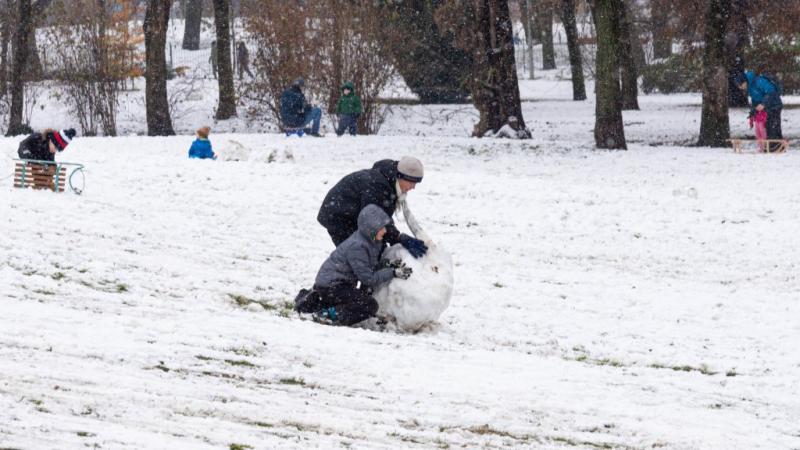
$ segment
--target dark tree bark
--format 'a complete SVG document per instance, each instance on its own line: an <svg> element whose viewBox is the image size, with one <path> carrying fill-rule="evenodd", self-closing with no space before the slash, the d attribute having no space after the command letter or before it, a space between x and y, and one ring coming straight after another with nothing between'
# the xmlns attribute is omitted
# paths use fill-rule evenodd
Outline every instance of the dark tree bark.
<svg viewBox="0 0 800 450"><path fill-rule="evenodd" d="M596 74L596 120L594 132L596 147L602 149L627 149L622 116L622 106L620 88L618 53L618 45L620 10L623 6L621 0L596 0L592 11L595 24L597 39Z"/></svg>
<svg viewBox="0 0 800 450"><path fill-rule="evenodd" d="M726 66L729 74L728 93L729 107L745 107L749 106L747 94L736 86L735 79L736 75L744 71L745 65L743 57L744 52L749 40L750 27L749 27L747 11L748 5L748 0L733 0L731 4L731 13L730 28L727 33L726 40L727 55L726 56Z"/></svg>
<svg viewBox="0 0 800 450"><path fill-rule="evenodd" d="M23 114L25 71L29 57L29 53L30 47L29 43L30 31L33 26L32 8L31 0L18 0L18 8L17 25L14 39L13 54L13 61L11 75L11 104L9 114L9 120L8 135L18 134L22 126Z"/></svg>
<svg viewBox="0 0 800 450"><path fill-rule="evenodd" d="M621 70L622 100L622 110L639 110L638 99L638 72L634 57L632 28L630 14L626 0L621 0L620 16L619 21L619 54Z"/></svg>
<svg viewBox="0 0 800 450"><path fill-rule="evenodd" d="M186 2L185 13L185 23L184 34L182 44L182 48L186 50L199 50L200 46L200 36L202 17L203 0L189 0Z"/></svg>
<svg viewBox="0 0 800 450"><path fill-rule="evenodd" d="M12 18L14 17L11 0L5 0L2 10L3 16L0 23L0 98L4 97L8 91L9 47L11 36L11 28Z"/></svg>
<svg viewBox="0 0 800 450"><path fill-rule="evenodd" d="M575 12L575 5L574 0L562 0L561 17L563 25L564 24L570 61L573 92L573 100L579 101L586 100L586 94L582 64L582 58L581 51L578 39L578 33Z"/></svg>
<svg viewBox="0 0 800 450"><path fill-rule="evenodd" d="M438 26L434 19L435 10L446 0L411 0L400 2L387 2L386 7L390 9L390 38L387 43L396 67L411 91L415 93L423 104L463 103L468 101L469 92L467 88L469 74L472 69L472 59L470 54L454 45L452 33L446 32Z"/></svg>
<svg viewBox="0 0 800 450"><path fill-rule="evenodd" d="M653 58L658 59L667 58L672 55L672 39L669 32L670 9L669 0L650 0L651 19L653 42Z"/></svg>
<svg viewBox="0 0 800 450"><path fill-rule="evenodd" d="M170 10L171 0L147 0L144 22L145 46L146 59L145 76L146 84L145 89L146 111L148 131L148 135L155 136L174 135L169 109L166 84L167 68L165 51L166 43L166 36Z"/></svg>
<svg viewBox="0 0 800 450"><path fill-rule="evenodd" d="M474 104L480 114L480 118L473 131L473 135L479 137L484 136L487 131L497 132L500 128L509 123L511 116L515 118L520 137L530 137L522 115L512 35L512 27L507 0L480 0L465 2L468 6L465 11L473 25L472 44L474 64L471 91Z"/></svg>
<svg viewBox="0 0 800 450"><path fill-rule="evenodd" d="M215 118L219 120L226 120L236 115L236 100L234 86L234 80L233 69L231 59L231 50L229 0L213 0L217 46L217 52L219 99L217 110Z"/></svg>
<svg viewBox="0 0 800 450"><path fill-rule="evenodd" d="M543 1L538 9L538 21L541 32L543 62L542 67L543 70L551 70L556 68L555 53L553 37L553 19L554 13L552 4L548 1Z"/></svg>
<svg viewBox="0 0 800 450"><path fill-rule="evenodd" d="M528 65L529 69L528 74L528 79L534 79L535 68L534 67L534 54L533 50L534 42L533 35L534 31L533 18L532 13L533 9L529 3L532 0L519 0L521 19L522 25L525 33L526 49L526 57L528 61Z"/></svg>
<svg viewBox="0 0 800 450"><path fill-rule="evenodd" d="M731 10L731 0L710 0L707 10L704 38L705 43L703 57L703 95L700 134L698 142L698 146L722 147L729 146L730 131L729 124L728 95L728 74L725 63L726 57L725 38Z"/></svg>

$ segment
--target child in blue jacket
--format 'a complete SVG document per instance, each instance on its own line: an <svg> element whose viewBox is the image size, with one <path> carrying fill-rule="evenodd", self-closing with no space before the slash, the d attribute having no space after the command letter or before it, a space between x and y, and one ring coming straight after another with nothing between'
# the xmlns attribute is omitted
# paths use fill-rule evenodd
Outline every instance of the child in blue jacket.
<svg viewBox="0 0 800 450"><path fill-rule="evenodd" d="M206 159L217 159L217 155L212 151L212 147L208 137L210 133L210 127L204 126L196 131L198 137L192 144L189 150L189 158Z"/></svg>

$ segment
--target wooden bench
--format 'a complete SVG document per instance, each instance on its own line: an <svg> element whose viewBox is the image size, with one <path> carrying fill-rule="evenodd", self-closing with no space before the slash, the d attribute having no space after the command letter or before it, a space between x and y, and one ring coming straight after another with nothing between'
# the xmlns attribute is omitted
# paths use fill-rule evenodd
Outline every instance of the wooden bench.
<svg viewBox="0 0 800 450"><path fill-rule="evenodd" d="M83 185L78 188L74 186L72 178L79 172L82 176L83 166L79 164L69 163L60 163L48 161L28 160L15 160L14 183L14 188L20 188L47 189L56 192L63 192L68 184L71 190L79 195L82 191ZM69 175L67 175L67 170L70 165L74 167Z"/></svg>
<svg viewBox="0 0 800 450"><path fill-rule="evenodd" d="M787 139L776 140L736 139L731 139L727 140L731 143L735 154L736 153L785 153L788 149L789 144ZM777 146L776 150L768 151L762 150L761 145L763 143L770 147ZM755 144L755 149L751 151L746 151L745 148L749 143Z"/></svg>

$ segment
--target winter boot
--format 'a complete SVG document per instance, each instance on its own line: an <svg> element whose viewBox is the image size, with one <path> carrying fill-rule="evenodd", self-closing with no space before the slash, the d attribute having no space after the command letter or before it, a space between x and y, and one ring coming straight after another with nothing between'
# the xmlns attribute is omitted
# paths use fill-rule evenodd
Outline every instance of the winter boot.
<svg viewBox="0 0 800 450"><path fill-rule="evenodd" d="M312 314L312 320L317 323L329 325L334 325L338 324L338 318L337 313L334 307L331 307L323 309L317 311Z"/></svg>
<svg viewBox="0 0 800 450"><path fill-rule="evenodd" d="M321 296L316 290L301 289L295 299L294 310L300 313L313 313L321 308Z"/></svg>

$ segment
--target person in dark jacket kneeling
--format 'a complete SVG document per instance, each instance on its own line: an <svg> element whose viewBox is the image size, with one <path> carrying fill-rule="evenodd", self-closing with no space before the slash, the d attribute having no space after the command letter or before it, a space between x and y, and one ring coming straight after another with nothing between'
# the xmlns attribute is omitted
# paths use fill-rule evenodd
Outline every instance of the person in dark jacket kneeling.
<svg viewBox="0 0 800 450"><path fill-rule="evenodd" d="M349 326L375 316L379 307L377 301L370 295L375 288L396 278L408 279L413 271L399 261L381 265L380 258L384 247L383 240L387 232L387 227L391 222L390 217L378 206L371 204L363 208L358 216L358 229L335 249L322 265L317 274L313 291L302 290L296 301L295 308L298 312L305 313L311 312L315 321L329 324Z"/></svg>
<svg viewBox="0 0 800 450"><path fill-rule="evenodd" d="M46 129L41 132L34 132L19 143L18 154L20 159L47 161L55 161L55 154L65 149L76 135L76 130L71 129L60 130Z"/></svg>
<svg viewBox="0 0 800 450"><path fill-rule="evenodd" d="M346 176L330 189L323 201L317 216L318 222L326 228L333 242L337 246L351 235L357 228L357 217L366 205L373 204L379 206L390 218L390 222L386 226L387 230L383 241L390 246L400 242L414 257L419 258L427 252L427 248L423 241L399 232L391 219L398 205L398 201L415 187L423 179L423 165L417 158L405 156L398 161L386 159L376 162L371 169L360 170Z"/></svg>

